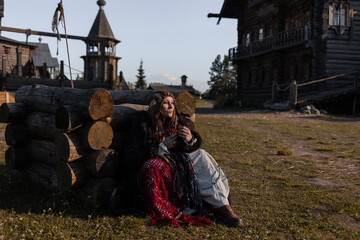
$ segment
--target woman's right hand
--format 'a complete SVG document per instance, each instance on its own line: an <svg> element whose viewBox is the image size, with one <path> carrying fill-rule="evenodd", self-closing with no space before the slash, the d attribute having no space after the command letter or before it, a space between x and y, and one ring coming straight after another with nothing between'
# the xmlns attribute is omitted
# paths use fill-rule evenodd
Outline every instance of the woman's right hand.
<svg viewBox="0 0 360 240"><path fill-rule="evenodd" d="M166 138L165 139L163 142L164 145L169 149L171 149L175 147L178 136L176 132L175 134L173 134Z"/></svg>

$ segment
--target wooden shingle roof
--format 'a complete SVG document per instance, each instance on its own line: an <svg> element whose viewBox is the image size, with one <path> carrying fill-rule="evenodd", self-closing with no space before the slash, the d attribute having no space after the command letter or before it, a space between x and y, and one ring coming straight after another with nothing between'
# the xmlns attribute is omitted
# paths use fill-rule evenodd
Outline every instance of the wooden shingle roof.
<svg viewBox="0 0 360 240"><path fill-rule="evenodd" d="M112 40L118 43L120 41L116 39L111 28L107 18L104 11L104 7L106 3L104 0L100 0L96 3L100 6L99 11L97 15L90 31L88 35L88 38L96 38L94 39L102 38L110 40Z"/></svg>

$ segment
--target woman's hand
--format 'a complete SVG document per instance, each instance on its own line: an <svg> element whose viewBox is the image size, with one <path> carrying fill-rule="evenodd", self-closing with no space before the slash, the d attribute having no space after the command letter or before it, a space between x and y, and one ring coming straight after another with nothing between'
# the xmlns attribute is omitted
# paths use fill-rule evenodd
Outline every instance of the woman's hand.
<svg viewBox="0 0 360 240"><path fill-rule="evenodd" d="M178 133L179 137L181 137L184 141L188 143L189 142L191 141L193 137L192 136L190 129L184 126L180 126L179 129Z"/></svg>
<svg viewBox="0 0 360 240"><path fill-rule="evenodd" d="M164 145L169 149L171 149L175 147L177 138L178 138L178 134L176 133L174 134L173 134L166 138L165 139L163 142Z"/></svg>

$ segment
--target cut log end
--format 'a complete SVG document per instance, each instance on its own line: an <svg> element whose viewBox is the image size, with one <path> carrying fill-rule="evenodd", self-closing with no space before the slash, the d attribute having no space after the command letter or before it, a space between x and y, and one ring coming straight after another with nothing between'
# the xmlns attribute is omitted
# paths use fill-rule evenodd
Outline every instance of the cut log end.
<svg viewBox="0 0 360 240"><path fill-rule="evenodd" d="M70 128L70 117L67 110L64 106L61 106L57 108L55 115L55 120L56 128L59 129L66 131Z"/></svg>
<svg viewBox="0 0 360 240"><path fill-rule="evenodd" d="M10 146L25 146L27 143L29 139L29 138L26 126L22 124L9 124L6 126L5 135L5 140L7 145Z"/></svg>
<svg viewBox="0 0 360 240"><path fill-rule="evenodd" d="M119 164L119 160L117 152L111 149L103 149L103 150L92 152L87 155L83 160L83 162L87 169L90 175L97 177L114 176L116 170Z"/></svg>
<svg viewBox="0 0 360 240"><path fill-rule="evenodd" d="M23 104L19 103L3 103L0 108L0 122L5 123L22 123L24 120L27 114L29 109Z"/></svg>
<svg viewBox="0 0 360 240"><path fill-rule="evenodd" d="M60 163L56 166L56 175L59 186L60 186L65 189L73 188L81 186L85 184L88 176L86 169L82 162L62 163L64 162Z"/></svg>
<svg viewBox="0 0 360 240"><path fill-rule="evenodd" d="M30 161L30 159L26 156L26 152L24 148L16 148L10 147L5 153L5 163L7 168L12 169L23 169L27 167Z"/></svg>
<svg viewBox="0 0 360 240"><path fill-rule="evenodd" d="M9 108L7 104L5 103L1 105L0 110L0 122L3 123L8 123L9 121L9 117L10 113L9 112Z"/></svg>
<svg viewBox="0 0 360 240"><path fill-rule="evenodd" d="M61 161L66 162L71 162L76 160L80 158L85 154L87 150L86 149L83 145L81 138L77 133L70 133L68 134L64 133L60 133L55 136L55 137L54 141L55 153Z"/></svg>
<svg viewBox="0 0 360 240"><path fill-rule="evenodd" d="M61 161L68 162L68 161L70 157L70 150L69 139L67 135L62 133L58 133L55 137L54 139L54 143L55 153Z"/></svg>
<svg viewBox="0 0 360 240"><path fill-rule="evenodd" d="M182 92L177 96L176 101L176 109L178 114L180 115L184 115L190 117L195 113L195 101L192 95L189 93L185 91L186 92Z"/></svg>
<svg viewBox="0 0 360 240"><path fill-rule="evenodd" d="M102 89L100 89L93 94L89 105L89 113L90 117L94 120L105 119L110 116L111 116L114 110L114 102L111 95L109 91Z"/></svg>
<svg viewBox="0 0 360 240"><path fill-rule="evenodd" d="M91 149L96 150L100 150L104 148L108 148L111 145L113 137L113 131L110 125L106 122L101 121L97 121L92 124L87 133L87 138L85 144L89 146Z"/></svg>

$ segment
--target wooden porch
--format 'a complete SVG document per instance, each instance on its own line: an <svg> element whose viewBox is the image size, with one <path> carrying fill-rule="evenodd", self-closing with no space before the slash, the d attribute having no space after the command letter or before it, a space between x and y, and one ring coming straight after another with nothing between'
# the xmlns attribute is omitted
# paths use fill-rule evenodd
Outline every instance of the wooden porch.
<svg viewBox="0 0 360 240"><path fill-rule="evenodd" d="M229 49L229 57L231 61L235 61L244 59L264 54L275 51L277 51L308 43L311 39L311 29L309 25L305 25L300 27L294 28L287 31L280 32L256 41L252 42L247 45L243 45L233 48Z"/></svg>
<svg viewBox="0 0 360 240"><path fill-rule="evenodd" d="M272 88L272 104L265 104L264 107L267 108L281 110L286 110L304 106L316 102L325 102L343 96L354 96L354 100L352 114L356 113L357 107L357 96L360 96L360 77L359 75L360 71L350 71L343 74L299 83L298 84L295 80L286 86L278 86L275 81Z"/></svg>

